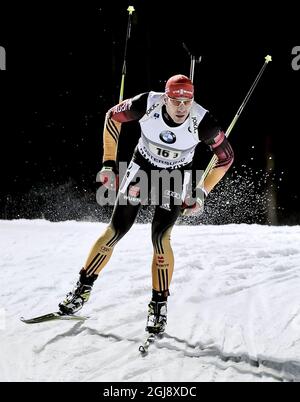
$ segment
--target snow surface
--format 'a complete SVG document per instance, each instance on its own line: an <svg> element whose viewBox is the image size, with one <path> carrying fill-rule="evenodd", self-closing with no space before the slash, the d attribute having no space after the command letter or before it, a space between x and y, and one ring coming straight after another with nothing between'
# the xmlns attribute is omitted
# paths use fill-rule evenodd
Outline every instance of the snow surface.
<svg viewBox="0 0 300 402"><path fill-rule="evenodd" d="M17 220L13 221L0 221L1 280L0 329L0 381L148 381L300 381L300 226L276 227L255 225L191 226L174 226L172 241L176 262L168 308L168 325L165 337L152 346L146 358L140 355L137 348L144 337L147 305L151 294L151 267L152 249L149 224L136 224L117 246L110 261L95 284L92 296L81 313L92 317L83 323L66 321L27 325L18 320L20 316L29 317L57 310L57 304L72 287L78 278L78 273L92 244L104 229L105 224L72 221L55 223L42 220Z"/></svg>

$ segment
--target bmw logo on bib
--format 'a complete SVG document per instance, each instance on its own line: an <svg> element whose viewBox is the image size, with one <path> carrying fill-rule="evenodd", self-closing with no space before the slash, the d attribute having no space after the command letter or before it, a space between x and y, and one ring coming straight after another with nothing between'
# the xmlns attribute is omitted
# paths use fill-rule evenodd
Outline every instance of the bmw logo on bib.
<svg viewBox="0 0 300 402"><path fill-rule="evenodd" d="M176 137L174 133L170 131L162 131L159 136L161 140L165 143L169 144L173 144L176 140Z"/></svg>

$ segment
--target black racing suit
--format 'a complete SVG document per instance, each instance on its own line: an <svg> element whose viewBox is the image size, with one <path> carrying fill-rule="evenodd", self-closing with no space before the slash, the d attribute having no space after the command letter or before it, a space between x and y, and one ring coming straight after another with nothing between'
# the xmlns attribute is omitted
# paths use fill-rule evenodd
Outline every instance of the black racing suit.
<svg viewBox="0 0 300 402"><path fill-rule="evenodd" d="M168 189L160 187L154 189L149 179L147 196L155 191L161 195L156 205L152 225L153 258L152 265L152 288L164 296L168 295L174 267L174 257L170 242L170 233L182 209L181 203L177 200L182 198L182 190L174 189L172 181ZM143 201L140 197L139 183L135 176L127 183L125 192L119 191L110 223L105 231L93 247L82 271L88 277L98 275L107 263L117 242L127 233L133 224ZM218 158L216 168L225 172L230 166L233 160L233 151L228 141L220 127L212 115L207 112L200 123L198 129L199 140L208 145ZM108 113L108 133L115 141L116 133L114 122L123 123L129 121L141 119L147 108L148 93L144 93L113 107ZM164 170L172 171L172 168L168 169L158 168L154 166L142 156L136 148L132 160L149 177L154 170L160 173ZM177 126L167 113L166 107L162 105L162 115L165 123L172 128ZM182 177L182 184L184 180L184 172L192 170L192 162L178 169ZM164 197L166 190L169 197L166 203ZM104 165L110 163L113 161L104 161ZM130 197L137 202L130 202Z"/></svg>

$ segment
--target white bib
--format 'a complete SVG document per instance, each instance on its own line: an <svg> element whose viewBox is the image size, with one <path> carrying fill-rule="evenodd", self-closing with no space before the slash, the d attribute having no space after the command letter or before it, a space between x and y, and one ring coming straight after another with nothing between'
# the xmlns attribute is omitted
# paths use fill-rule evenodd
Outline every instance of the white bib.
<svg viewBox="0 0 300 402"><path fill-rule="evenodd" d="M192 161L196 145L200 142L198 135L198 127L207 110L195 102L192 107L190 114L186 121L179 126L175 127L168 126L164 121L162 115L162 107L164 103L163 99L164 93L150 92L147 101L147 110L145 114L139 121L141 128L141 136L138 143L138 149L142 156L149 161L154 166L164 168L177 168L186 165Z"/></svg>

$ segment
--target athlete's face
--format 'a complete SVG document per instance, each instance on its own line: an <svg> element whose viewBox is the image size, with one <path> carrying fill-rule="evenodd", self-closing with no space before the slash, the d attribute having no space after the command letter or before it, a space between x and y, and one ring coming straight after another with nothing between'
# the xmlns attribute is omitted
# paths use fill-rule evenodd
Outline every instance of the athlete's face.
<svg viewBox="0 0 300 402"><path fill-rule="evenodd" d="M183 123L186 119L189 113L193 103L193 99L183 98L171 98L166 95L165 98L166 110L169 115L175 123L179 124Z"/></svg>

